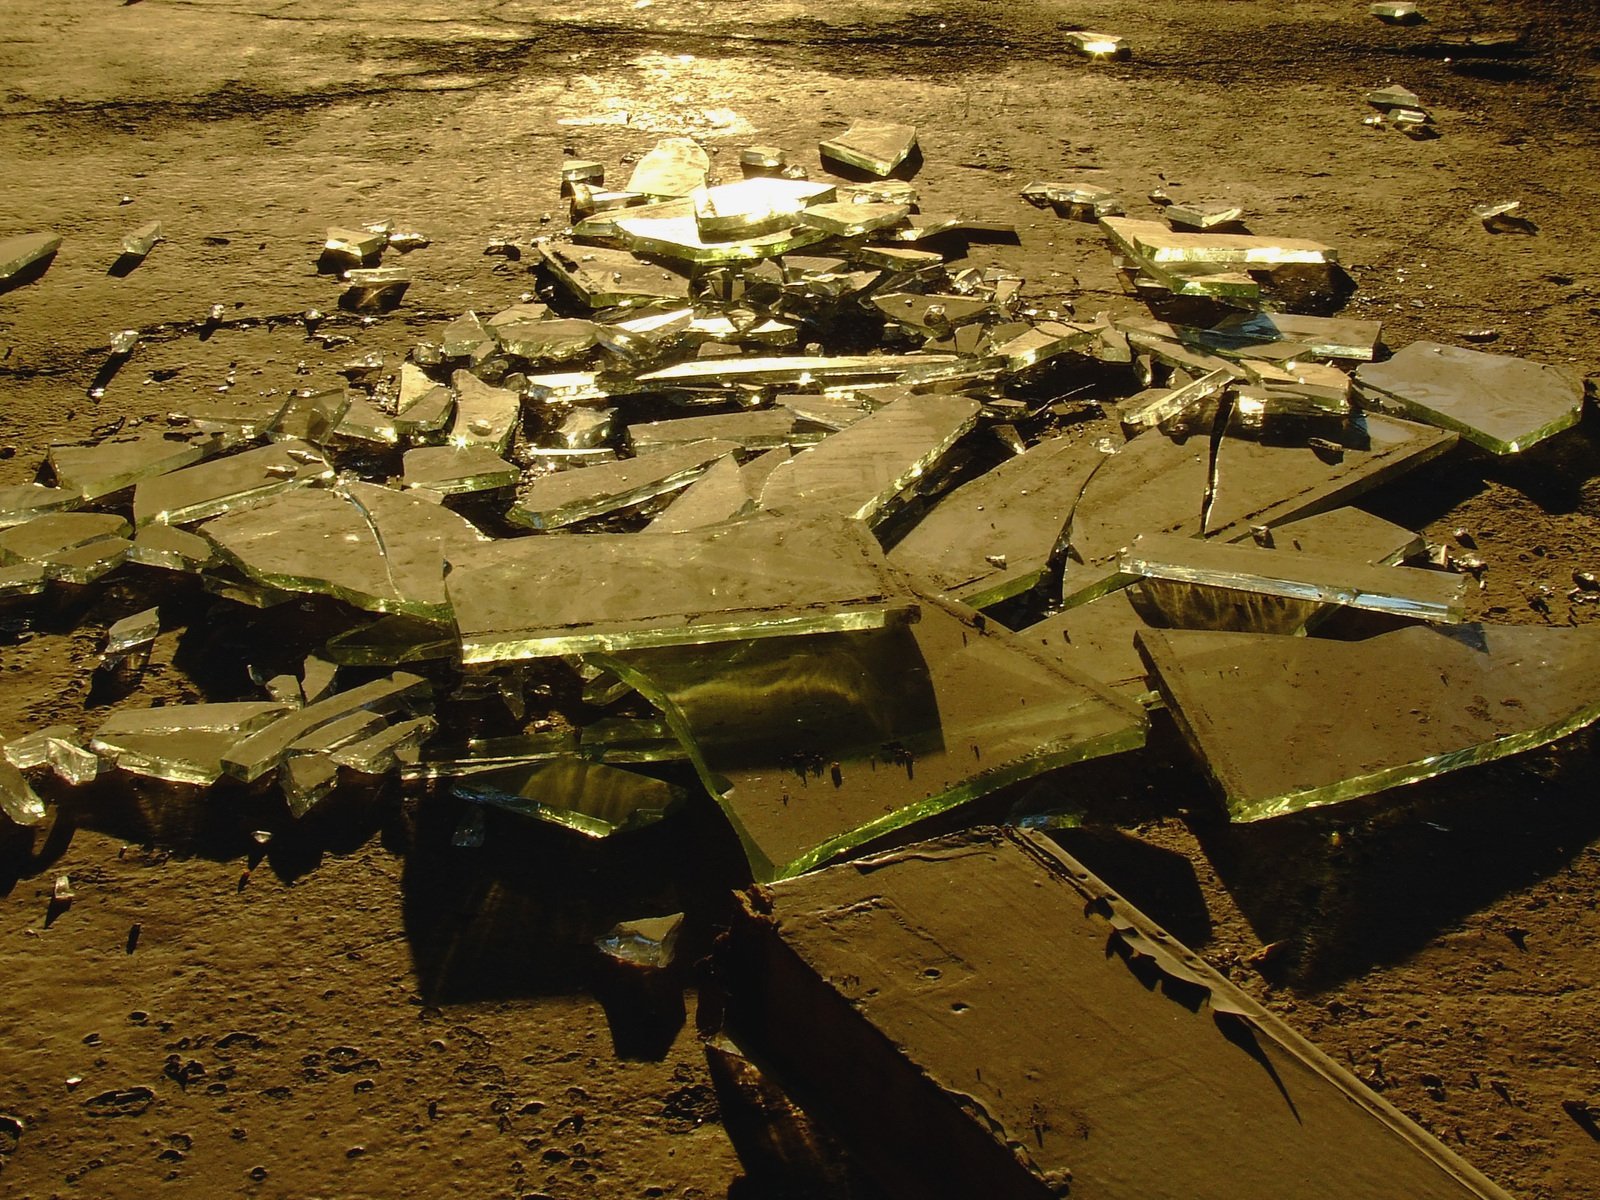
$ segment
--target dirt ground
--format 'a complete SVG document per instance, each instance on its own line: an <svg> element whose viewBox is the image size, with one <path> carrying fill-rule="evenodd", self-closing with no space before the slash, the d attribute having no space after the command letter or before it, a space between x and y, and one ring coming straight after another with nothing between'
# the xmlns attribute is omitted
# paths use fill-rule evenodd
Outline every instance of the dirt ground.
<svg viewBox="0 0 1600 1200"><path fill-rule="evenodd" d="M0 297L0 485L31 479L50 442L84 438L120 419L155 422L233 376L242 388L307 387L368 350L395 361L438 316L503 308L531 285L524 266L482 253L487 238L561 224L554 169L569 152L615 164L670 133L700 137L727 178L750 141L779 143L815 165L815 141L859 114L915 122L926 157L918 185L936 207L1015 219L1022 245L974 248L974 261L1018 268L1033 295L1131 313L1098 232L1022 204L1020 187L1043 177L1242 203L1254 228L1338 245L1359 287L1348 313L1383 320L1389 345L1494 330L1493 348L1599 372L1600 256L1592 196L1600 154L1600 17L1589 2L1427 0L1428 25L1387 28L1355 0L901 5L576 0L573 4L156 0L120 5L11 0L0 53L0 235L52 227L68 239L44 279ZM717 1197L750 1194L720 1123L690 1013L671 1045L619 1046L578 946L620 917L714 906L738 859L714 812L599 850L505 821L479 850L451 846L452 819L376 793L257 849L247 833L272 819L257 795L192 796L98 785L70 801L41 857L0 864L0 1110L22 1120L20 1136L0 1128L0 1194L18 1197L141 1197L160 1191L259 1197ZM1531 1200L1600 1200L1600 878L1594 742L1582 736L1546 751L1317 815L1234 829L1188 765L1088 770L1045 785L1091 808L1067 847L1508 1191ZM1579 428L1509 461L1461 453L1363 501L1373 511L1479 554L1487 566L1473 615L1506 622L1586 623L1600 608L1570 596L1573 571L1600 570L1600 431L1592 415ZM93 590L0 637L0 733L95 721L118 698L93 684L94 652L106 624L160 599L165 633L137 700L249 695L246 663L279 671L317 644L317 606L249 618L141 577ZM405 308L372 325L336 318L353 345L324 351L291 315L335 306L339 286L314 268L324 227L384 218L428 232ZM1441 135L1426 142L1363 126L1363 91L1394 79L1420 94ZM1089 64L1065 51L1061 27L1103 28L1131 39L1130 61ZM87 397L113 329L140 328L146 341L98 403ZM125 279L108 273L122 233L159 217L169 239ZM1451 30L1526 30L1519 53L1480 59L1440 44ZM1538 235L1490 235L1469 207L1519 197ZM77 900L52 914L50 887L66 872ZM1188 764L1169 729L1153 737Z"/></svg>

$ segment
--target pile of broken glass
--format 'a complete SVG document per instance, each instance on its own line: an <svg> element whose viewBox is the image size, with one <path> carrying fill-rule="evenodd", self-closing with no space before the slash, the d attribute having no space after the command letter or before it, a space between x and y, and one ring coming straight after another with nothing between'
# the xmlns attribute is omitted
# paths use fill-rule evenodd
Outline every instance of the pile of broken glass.
<svg viewBox="0 0 1600 1200"><path fill-rule="evenodd" d="M1034 184L1024 197L1100 226L1131 293L1171 319L1082 314L1032 298L1026 279L959 263L968 241L1015 239L1010 224L922 206L914 128L864 121L820 144L821 171L796 168L776 146L745 150L740 181L712 183L707 153L689 139L666 139L611 191L601 162L564 164L571 229L515 248L531 275L525 300L495 314L466 312L430 331L396 371L355 363L351 386L251 398L232 393L149 428L51 449L45 483L0 492L0 599L19 612L124 572L163 573L213 593L236 621L282 606L322 606L338 627L298 673L259 677L255 693L141 708L136 680L163 628L159 609L135 614L109 630L102 665L133 689L93 730L56 726L10 738L0 756L0 805L11 824L39 826L53 797L111 770L185 788L278 788L295 819L376 778L605 837L664 820L698 794L719 804L760 880L792 876L1015 783L1103 756L1142 753L1152 712L1164 707L1235 821L1351 799L1555 740L1600 716L1598 630L1467 624L1464 575L1406 531L1348 503L1463 443L1512 454L1577 422L1584 383L1556 366L1427 342L1386 357L1377 323L1308 313L1347 283L1331 246L1243 231L1237 207L1187 204L1139 218L1104 187ZM330 230L329 252L348 256L360 309L401 303L404 284L366 275L387 234Z"/></svg>

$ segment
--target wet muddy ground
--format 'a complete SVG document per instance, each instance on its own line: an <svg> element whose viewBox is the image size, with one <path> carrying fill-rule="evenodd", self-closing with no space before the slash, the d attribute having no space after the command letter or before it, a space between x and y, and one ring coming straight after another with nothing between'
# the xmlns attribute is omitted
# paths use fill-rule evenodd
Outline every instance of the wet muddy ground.
<svg viewBox="0 0 1600 1200"><path fill-rule="evenodd" d="M1430 24L1398 30L1371 20L1362 3L831 5L764 3L174 3L63 6L16 0L0 48L0 235L50 226L68 239L43 279L0 298L0 485L31 479L49 444L164 415L221 385L289 388L329 382L355 353L398 358L438 316L505 307L530 285L523 265L481 253L487 239L562 223L554 170L569 152L614 164L670 133L700 137L727 178L748 141L777 142L813 162L815 141L860 114L917 123L925 157L918 186L941 207L1015 219L1022 245L973 248L1083 312L1130 311L1097 231L1025 206L1016 193L1038 177L1240 202L1256 228L1338 245L1359 286L1348 313L1383 320L1390 346L1494 330L1494 349L1599 372L1600 254L1591 195L1600 152L1600 23L1585 4L1429 2ZM618 847L593 850L507 819L478 851L450 846L451 817L364 795L260 853L249 838L261 798L224 792L203 801L100 787L74 802L40 861L0 865L0 1110L23 1118L20 1136L0 1130L0 1185L8 1196L143 1196L163 1188L216 1196L724 1196L741 1192L689 1016L673 1042L631 1043L572 948L624 915L709 907L736 873L737 851L710 811ZM1191 771L1101 766L1062 781L1096 824L1067 847L1515 1196L1600 1198L1600 821L1590 737L1539 753L1319 814L1235 830ZM1506 622L1586 623L1598 608L1570 595L1573 571L1600 569L1600 437L1592 415L1577 429L1508 461L1459 454L1365 500L1366 508L1455 545L1466 535L1487 566L1472 615ZM221 618L209 597L134 579L87 592L0 641L0 733L94 720L119 698L92 686L93 653L107 624L160 599L166 628L140 692L148 700L242 695L246 661L277 671L316 644L316 607L243 623ZM351 346L324 351L291 316L313 306L334 311L339 285L314 266L325 227L388 218L429 233L405 307L371 326L336 317ZM1362 126L1364 90L1402 81L1429 104L1441 136L1425 142ZM1131 60L1090 65L1061 45L1062 25L1104 28L1132 40ZM98 403L87 396L113 329L141 328L145 343ZM159 217L169 239L128 277L108 273L122 233ZM1491 236L1467 210L1502 195L1521 199L1540 233ZM1517 54L1463 58L1440 34L1506 28L1528 32ZM72 907L51 912L51 881L73 877Z"/></svg>

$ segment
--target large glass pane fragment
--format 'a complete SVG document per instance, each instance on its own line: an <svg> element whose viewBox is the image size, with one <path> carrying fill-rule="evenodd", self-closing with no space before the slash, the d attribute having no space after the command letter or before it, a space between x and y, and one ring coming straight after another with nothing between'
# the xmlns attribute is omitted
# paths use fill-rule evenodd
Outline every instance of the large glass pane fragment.
<svg viewBox="0 0 1600 1200"><path fill-rule="evenodd" d="M1076 605L1017 631L1019 638L1053 661L1093 679L1129 702L1145 704L1152 698L1147 669L1136 644L1135 634L1150 625L1133 600L1133 588L1121 588L1093 601Z"/></svg>
<svg viewBox="0 0 1600 1200"><path fill-rule="evenodd" d="M330 594L360 608L443 622L450 614L443 583L445 558L486 540L468 521L438 504L381 486L356 481L331 489L305 489L273 498L251 508L216 519L201 530L223 557L252 581L274 589Z"/></svg>
<svg viewBox="0 0 1600 1200"><path fill-rule="evenodd" d="M1082 448L1062 437L1039 443L943 497L889 553L889 563L928 581L942 594L981 609L1036 586L1062 543L1067 521L1099 459L1085 456Z"/></svg>
<svg viewBox="0 0 1600 1200"><path fill-rule="evenodd" d="M80 508L84 502L80 494L72 490L35 484L0 487L0 529L28 522L39 516Z"/></svg>
<svg viewBox="0 0 1600 1200"><path fill-rule="evenodd" d="M888 851L780 883L742 906L717 952L714 969L728 982L728 1026L751 1053L801 1095L826 1096L830 1123L857 1162L903 1197L1091 1198L1095 1200L1393 1200L1507 1200L1506 1194L1174 938L1040 832L981 828Z"/></svg>
<svg viewBox="0 0 1600 1200"><path fill-rule="evenodd" d="M640 457L559 471L539 478L522 491L506 519L534 530L550 530L630 507L687 486L713 463L739 449L734 443L708 440L665 449Z"/></svg>
<svg viewBox="0 0 1600 1200"><path fill-rule="evenodd" d="M787 409L780 407L631 424L627 428L627 439L637 454L644 455L706 439L714 439L732 443L745 451L771 449L790 444L795 438L795 415Z"/></svg>
<svg viewBox="0 0 1600 1200"><path fill-rule="evenodd" d="M0 531L0 566L21 568L23 573L14 576L8 589L16 594L35 594L42 589L42 579L52 579L72 583L89 583L112 570L124 560L131 545L126 536L132 531L124 519L114 514L63 512L45 515Z"/></svg>
<svg viewBox="0 0 1600 1200"><path fill-rule="evenodd" d="M1262 268L1293 264L1328 264L1338 262L1337 252L1331 247L1305 239L1277 238L1238 234L1190 233L1171 230L1163 223L1120 217L1105 217L1099 224L1120 251L1135 258L1157 265L1209 264Z"/></svg>
<svg viewBox="0 0 1600 1200"><path fill-rule="evenodd" d="M798 224L767 233L747 233L709 238L703 235L692 211L686 216L640 216L630 212L617 216L613 223L618 235L635 253L657 255L694 264L730 262L777 257L823 240L829 235L822 230Z"/></svg>
<svg viewBox="0 0 1600 1200"><path fill-rule="evenodd" d="M879 519L901 494L941 461L961 437L975 427L981 405L962 395L905 396L885 405L871 415L776 467L761 494L761 507L799 512L827 511L869 522Z"/></svg>
<svg viewBox="0 0 1600 1200"><path fill-rule="evenodd" d="M760 516L711 528L673 534L564 534L497 541L452 557L447 582L465 663L485 663L643 646L690 644L869 628L915 619L918 605L886 563L875 539L861 523L829 517L784 518Z"/></svg>
<svg viewBox="0 0 1600 1200"><path fill-rule="evenodd" d="M652 533L684 532L747 515L755 510L758 495L752 495L742 469L735 458L728 456L719 460L690 484L668 507L651 521L647 528Z"/></svg>
<svg viewBox="0 0 1600 1200"><path fill-rule="evenodd" d="M705 185L711 161L705 150L690 138L672 137L661 141L635 164L626 190L660 198L685 197Z"/></svg>
<svg viewBox="0 0 1600 1200"><path fill-rule="evenodd" d="M640 384L670 384L686 387L730 387L735 385L758 384L798 386L813 385L842 385L850 382L891 381L958 365L962 361L957 355L933 354L883 355L873 354L854 356L787 356L696 360L673 365L637 375Z"/></svg>
<svg viewBox="0 0 1600 1200"><path fill-rule="evenodd" d="M1249 605L1263 597L1289 602L1285 606L1267 605L1242 627L1263 632L1289 632L1303 625L1312 611L1323 605L1336 605L1424 621L1459 623L1465 619L1466 576L1441 571L1368 565L1360 562L1166 534L1147 534L1136 540L1121 556L1121 573L1144 580L1144 593L1172 626L1236 629L1215 619L1238 603ZM1272 615L1279 606L1287 610L1279 616Z"/></svg>
<svg viewBox="0 0 1600 1200"><path fill-rule="evenodd" d="M693 211L701 238L708 240L732 238L746 235L772 233L795 224L798 216L810 205L832 202L836 189L831 183L758 177L707 188L692 195Z"/></svg>
<svg viewBox="0 0 1600 1200"><path fill-rule="evenodd" d="M1453 430L1472 443L1499 455L1517 452L1577 423L1585 394L1582 379L1567 369L1513 357L1422 341L1408 345L1385 362L1364 364L1355 372L1355 385L1364 399L1408 417Z"/></svg>
<svg viewBox="0 0 1600 1200"><path fill-rule="evenodd" d="M54 445L48 451L48 460L60 487L76 493L86 502L113 494L143 479L168 473L200 461L215 449L215 441L197 438L186 439L168 438L157 435L137 435L132 437L108 439L93 445Z"/></svg>
<svg viewBox="0 0 1600 1200"><path fill-rule="evenodd" d="M215 783L223 774L222 758L240 742L292 711L288 705L269 702L241 702L162 706L155 708L121 710L110 715L90 742L91 748L129 773L175 782L205 785Z"/></svg>
<svg viewBox="0 0 1600 1200"><path fill-rule="evenodd" d="M1271 526L1264 536L1256 534L1256 542L1280 549L1290 549L1326 557L1379 565L1396 565L1422 555L1426 547L1422 535L1354 507L1344 507Z"/></svg>
<svg viewBox="0 0 1600 1200"><path fill-rule="evenodd" d="M846 202L812 205L800 215L800 222L834 237L859 237L871 232L892 227L906 219L910 214L910 206L902 204Z"/></svg>
<svg viewBox="0 0 1600 1200"><path fill-rule="evenodd" d="M639 259L627 251L586 245L560 245L546 241L537 244L544 262L558 282L590 308L632 307L661 300L685 302L689 296L689 282L685 276Z"/></svg>
<svg viewBox="0 0 1600 1200"><path fill-rule="evenodd" d="M660 708L690 752L704 782L734 825L757 879L770 880L803 872L874 837L935 815L1010 783L1083 760L1142 746L1146 728L1139 712L1086 680L1057 667L1009 633L962 606L923 596L921 620L914 625L848 634L738 642L713 650L685 647L608 656L606 664Z"/></svg>
<svg viewBox="0 0 1600 1200"><path fill-rule="evenodd" d="M454 794L566 828L596 838L655 824L683 801L682 789L646 775L582 758L571 758L474 775L452 786Z"/></svg>
<svg viewBox="0 0 1600 1200"><path fill-rule="evenodd" d="M442 496L474 493L515 486L520 478L520 469L484 446L416 447L405 452L403 463L403 481L406 488L423 490Z"/></svg>
<svg viewBox="0 0 1600 1200"><path fill-rule="evenodd" d="M917 131L914 126L870 120L857 120L844 132L819 144L819 152L824 157L879 177L886 177L908 158L917 145Z"/></svg>
<svg viewBox="0 0 1600 1200"><path fill-rule="evenodd" d="M318 450L303 441L289 440L203 463L138 483L132 504L135 526L141 528L153 522L175 525L189 524L255 504L284 491L332 482L334 470Z"/></svg>
<svg viewBox="0 0 1600 1200"><path fill-rule="evenodd" d="M1357 642L1218 632L1151 630L1140 634L1140 643L1181 732L1215 784L1234 821L1252 821L1359 797L1549 743L1600 718L1600 629L1471 625L1449 630L1412 626Z"/></svg>

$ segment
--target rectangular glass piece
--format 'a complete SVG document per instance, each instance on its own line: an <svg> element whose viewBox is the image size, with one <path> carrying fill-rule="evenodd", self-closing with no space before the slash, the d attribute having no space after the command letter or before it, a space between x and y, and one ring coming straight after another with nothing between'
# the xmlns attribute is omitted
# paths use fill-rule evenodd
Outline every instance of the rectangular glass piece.
<svg viewBox="0 0 1600 1200"><path fill-rule="evenodd" d="M829 1124L869 1176L895 1179L899 1196L1123 1200L1307 1200L1314 1196L1361 1200L1510 1200L1504 1192L1232 983L1039 831L982 828L875 854L782 883L740 905L712 967L727 984L727 1022L745 1048L798 1095L826 1097Z"/></svg>
<svg viewBox="0 0 1600 1200"><path fill-rule="evenodd" d="M917 131L914 126L870 120L856 120L841 134L819 143L819 152L824 157L879 177L887 176L909 157L917 145Z"/></svg>
<svg viewBox="0 0 1600 1200"><path fill-rule="evenodd" d="M1072 513L1063 581L1063 602L1073 605L1127 582L1117 569L1121 551L1140 534L1162 532L1230 541L1247 539L1251 527L1285 521L1331 508L1444 453L1456 442L1453 433L1369 413L1349 424L1329 446L1281 445L1233 437L1224 438L1218 452L1214 491L1207 438L1190 438L1182 442L1148 433L1132 439L1101 462ZM1208 490L1213 501L1201 525ZM1099 455L1091 446L1084 453Z"/></svg>
<svg viewBox="0 0 1600 1200"><path fill-rule="evenodd" d="M1304 553L1287 554L1247 544L1231 544L1166 534L1146 534L1134 542L1121 556L1120 572L1147 580L1253 593L1316 604L1332 604L1432 622L1459 623L1465 620L1465 576L1434 570L1378 566Z"/></svg>
<svg viewBox="0 0 1600 1200"><path fill-rule="evenodd" d="M135 435L107 439L92 445L52 445L48 452L48 461L60 487L75 493L86 502L114 494L144 479L164 474L198 462L216 450L217 442L208 438L169 438L158 435Z"/></svg>
<svg viewBox="0 0 1600 1200"><path fill-rule="evenodd" d="M1244 218L1241 206L1215 202L1172 203L1164 209L1162 214L1174 228L1193 231L1204 231L1237 224Z"/></svg>
<svg viewBox="0 0 1600 1200"><path fill-rule="evenodd" d="M1426 545L1422 535L1354 507L1344 507L1271 526L1265 543L1279 549L1290 549L1325 557L1379 565L1396 565L1423 555Z"/></svg>
<svg viewBox="0 0 1600 1200"><path fill-rule="evenodd" d="M414 762L421 746L437 728L436 718L426 715L395 723L364 739L345 744L331 751L329 757L333 763L357 773L373 776L386 774L404 762Z"/></svg>
<svg viewBox="0 0 1600 1200"><path fill-rule="evenodd" d="M1217 399L1234 382L1235 372L1228 368L1220 368L1177 388L1142 392L1132 400L1118 404L1119 417L1124 426L1139 429L1151 428L1186 417L1209 401Z"/></svg>
<svg viewBox="0 0 1600 1200"><path fill-rule="evenodd" d="M37 269L40 264L47 264L62 244L62 237L51 233L34 233L0 239L0 285L5 285L28 274L31 267Z"/></svg>
<svg viewBox="0 0 1600 1200"><path fill-rule="evenodd" d="M961 437L974 428L982 406L964 395L908 395L891 402L856 424L795 455L772 472L762 493L761 507L796 512L831 512L871 523L885 516L891 504L945 457Z"/></svg>
<svg viewBox="0 0 1600 1200"><path fill-rule="evenodd" d="M157 243L164 239L162 221L156 220L140 226L124 235L121 244L123 254L133 259L142 259L147 256Z"/></svg>
<svg viewBox="0 0 1600 1200"><path fill-rule="evenodd" d="M176 782L206 785L216 782L223 774L222 757L238 743L292 711L287 705L265 701L164 706L156 708L121 710L110 715L90 742L91 748L123 770L140 775Z"/></svg>
<svg viewBox="0 0 1600 1200"><path fill-rule="evenodd" d="M682 791L665 782L633 771L580 758L569 758L471 776L451 787L456 795L566 828L594 839L656 823L682 802Z"/></svg>
<svg viewBox="0 0 1600 1200"><path fill-rule="evenodd" d="M1192 339L1218 352L1245 352L1277 343L1289 343L1304 346L1310 354L1320 357L1369 361L1373 359L1382 334L1382 323L1341 317L1324 317L1275 312L1259 312L1230 316L1207 330L1176 329L1176 335L1186 340Z"/></svg>
<svg viewBox="0 0 1600 1200"><path fill-rule="evenodd" d="M661 256L693 264L736 262L777 257L824 240L828 235L822 230L802 225L787 226L770 233L743 233L710 239L702 235L694 215L671 217L641 216L632 211L619 215L614 222L618 237L635 253Z"/></svg>
<svg viewBox="0 0 1600 1200"><path fill-rule="evenodd" d="M590 308L632 307L661 300L688 302L690 285L684 275L638 259L628 251L583 245L564 245L543 241L536 244L545 265L559 283Z"/></svg>
<svg viewBox="0 0 1600 1200"><path fill-rule="evenodd" d="M403 463L403 484L408 489L421 489L443 496L474 493L516 486L521 476L520 469L500 457L487 447L477 446L416 447L405 452Z"/></svg>
<svg viewBox="0 0 1600 1200"><path fill-rule="evenodd" d="M847 202L810 205L799 217L801 223L835 237L858 237L874 231L890 228L905 220L910 214L910 206L901 204Z"/></svg>
<svg viewBox="0 0 1600 1200"><path fill-rule="evenodd" d="M335 477L333 468L316 449L304 442L289 440L203 463L138 483L132 504L135 526L141 528L153 522L175 525L190 524L253 504L290 489L327 484Z"/></svg>
<svg viewBox="0 0 1600 1200"><path fill-rule="evenodd" d="M714 439L734 444L743 450L762 450L788 445L794 437L795 415L785 408L768 408L721 414L672 419L629 425L626 432L629 443L637 454L644 455L706 439Z"/></svg>
<svg viewBox="0 0 1600 1200"><path fill-rule="evenodd" d="M832 183L758 177L702 189L692 194L693 211L701 238L711 240L775 232L793 225L807 206L831 202L836 194Z"/></svg>
<svg viewBox="0 0 1600 1200"><path fill-rule="evenodd" d="M914 625L848 634L738 642L714 649L682 647L608 656L603 661L661 710L687 748L703 781L737 830L755 876L763 881L795 875L893 830L922 821L1011 783L1070 764L1143 745L1144 716L1097 686L1048 662L1020 640L965 607L923 595L921 620Z"/></svg>
<svg viewBox="0 0 1600 1200"><path fill-rule="evenodd" d="M452 558L447 580L465 663L488 663L641 646L691 644L874 627L914 619L918 607L885 562L875 539L861 523L823 516L757 517L705 529L673 534L571 534L501 540Z"/></svg>
<svg viewBox="0 0 1600 1200"><path fill-rule="evenodd" d="M561 471L540 477L523 490L507 515L509 521L536 530L549 530L635 506L644 501L687 486L716 461L739 449L733 442L697 441L640 457Z"/></svg>
<svg viewBox="0 0 1600 1200"><path fill-rule="evenodd" d="M461 447L476 446L488 449L500 456L507 455L518 426L521 413L521 399L518 393L509 389L493 387L466 370L457 370L452 377L452 385L455 392L455 412L450 428L448 440L450 445Z"/></svg>
<svg viewBox="0 0 1600 1200"><path fill-rule="evenodd" d="M1384 362L1363 364L1353 376L1358 392L1366 401L1397 410L1402 415L1455 431L1470 442L1496 454L1515 453L1577 423L1583 405L1583 382L1572 370L1506 355L1493 354L1424 341L1412 343Z"/></svg>
<svg viewBox="0 0 1600 1200"><path fill-rule="evenodd" d="M449 620L449 609L443 582L445 557L486 540L467 520L441 505L389 488L352 480L334 489L301 489L210 521L202 530L224 559L256 584L281 590L330 594L359 608L438 621Z"/></svg>
<svg viewBox="0 0 1600 1200"><path fill-rule="evenodd" d="M955 366L962 361L959 356L935 354L884 355L873 354L854 356L784 356L687 361L637 375L638 384L669 384L687 387L728 387L749 384L765 384L786 386L829 385L877 380L890 381L928 369Z"/></svg>
<svg viewBox="0 0 1600 1200"><path fill-rule="evenodd" d="M84 502L82 496L73 490L33 484L0 487L0 530L31 521L37 517L57 512L69 511L81 507Z"/></svg>
<svg viewBox="0 0 1600 1200"><path fill-rule="evenodd" d="M293 743L312 731L361 709L387 713L404 704L427 697L428 683L424 678L404 672L395 674L340 693L282 716L229 749L222 758L222 765L227 774L244 782L253 782L278 766Z"/></svg>
<svg viewBox="0 0 1600 1200"><path fill-rule="evenodd" d="M890 564L925 580L944 595L976 608L983 608L1022 593L1039 583L1054 556L1063 548L1066 523L1099 460L1085 457L1080 446L1058 437L1036 445L946 495L887 553Z"/></svg>
<svg viewBox="0 0 1600 1200"><path fill-rule="evenodd" d="M1132 257L1155 265L1200 264L1265 267L1293 264L1319 264L1336 263L1339 257L1333 248L1309 240L1237 234L1189 233L1172 230L1162 223L1119 217L1106 217L1099 223L1117 249Z"/></svg>
<svg viewBox="0 0 1600 1200"><path fill-rule="evenodd" d="M1151 630L1140 634L1140 643L1182 734L1216 785L1233 821L1253 821L1363 796L1546 744L1600 719L1600 628L1470 625L1449 631L1415 625L1357 642L1217 632Z"/></svg>
<svg viewBox="0 0 1600 1200"><path fill-rule="evenodd" d="M347 263L358 267L364 263L375 261L387 244L388 238L386 233L369 229L352 229L329 226L323 250L323 257L329 261Z"/></svg>

